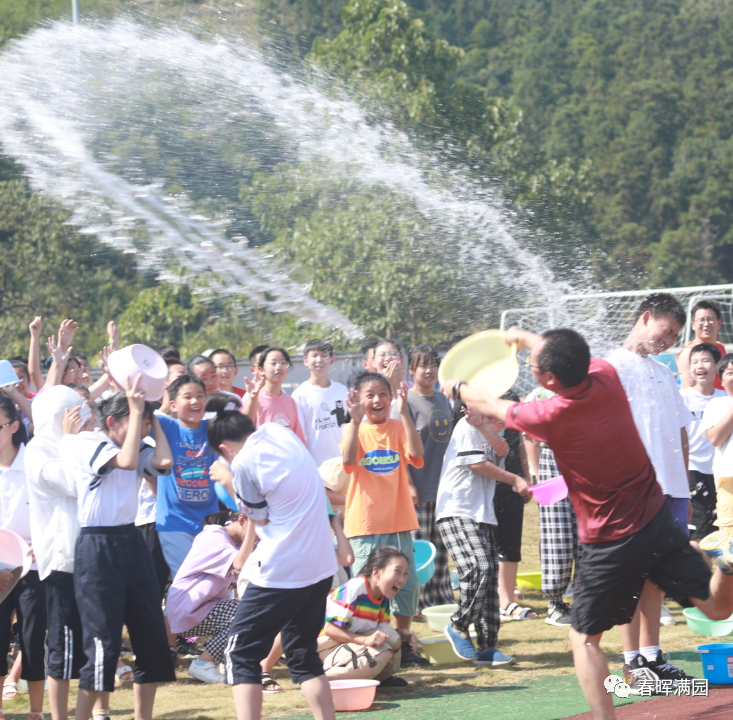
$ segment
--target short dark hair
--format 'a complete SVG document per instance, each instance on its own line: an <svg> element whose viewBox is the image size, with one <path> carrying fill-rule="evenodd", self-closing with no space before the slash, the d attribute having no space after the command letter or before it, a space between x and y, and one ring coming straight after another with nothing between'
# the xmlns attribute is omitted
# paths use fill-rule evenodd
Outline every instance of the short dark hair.
<svg viewBox="0 0 733 720"><path fill-rule="evenodd" d="M357 392L361 391L362 386L370 382L380 382L384 384L389 392L391 393L391 387L389 382L385 376L379 373L369 372L361 372L355 379L354 387Z"/></svg>
<svg viewBox="0 0 733 720"><path fill-rule="evenodd" d="M394 558L403 558L409 563L409 559L403 551L394 546L387 545L383 545L372 550L365 563L359 572L359 576L370 578L374 570L384 570Z"/></svg>
<svg viewBox="0 0 733 720"><path fill-rule="evenodd" d="M21 361L17 360L11 360L11 365L14 369L18 369L22 371L30 381L30 375L29 370L27 364Z"/></svg>
<svg viewBox="0 0 733 720"><path fill-rule="evenodd" d="M218 391L211 394L207 397L205 405L205 412L216 412L220 409L223 409L231 403L234 405L236 410L241 410L242 402L240 398L231 394L232 393Z"/></svg>
<svg viewBox="0 0 733 720"><path fill-rule="evenodd" d="M219 447L224 441L239 442L255 432L255 426L252 420L238 410L224 410L228 403L227 398L223 397L217 399L216 403L212 405L211 411L216 412L216 416L209 423L207 430L207 439L210 447L215 453L220 454Z"/></svg>
<svg viewBox="0 0 733 720"><path fill-rule="evenodd" d="M187 384L197 384L205 393L205 386L202 380L195 376L189 374L183 375L175 379L168 388L168 394L170 401L175 400L182 387Z"/></svg>
<svg viewBox="0 0 733 720"><path fill-rule="evenodd" d="M176 365L186 367L186 363L183 362L180 358L176 357L171 357L164 360L166 364L169 368Z"/></svg>
<svg viewBox="0 0 733 720"><path fill-rule="evenodd" d="M540 370L554 374L567 389L583 383L587 376L590 362L590 350L586 341L577 331L567 328L559 328L546 331L542 334L544 344L537 358Z"/></svg>
<svg viewBox="0 0 733 720"><path fill-rule="evenodd" d="M691 319L694 320L697 310L704 309L711 310L715 313L718 320L722 320L722 314L719 304L713 301L705 299L699 299L693 306L691 310Z"/></svg>
<svg viewBox="0 0 733 720"><path fill-rule="evenodd" d="M228 350L224 348L218 348L213 351L208 355L211 360L215 355L220 354L227 354L236 366L236 359L234 355Z"/></svg>
<svg viewBox="0 0 733 720"><path fill-rule="evenodd" d="M260 353L258 361L258 366L263 367L267 357L269 353L277 351L281 353L290 367L292 365L290 355L284 348L276 346L266 346L264 350Z"/></svg>
<svg viewBox="0 0 733 720"><path fill-rule="evenodd" d="M221 511L217 511L204 517L203 524L206 525L214 525L225 526L231 522L236 521L242 513L230 510L223 510Z"/></svg>
<svg viewBox="0 0 733 720"><path fill-rule="evenodd" d="M362 354L366 357L370 351L373 351L379 343L379 340L373 340L362 346Z"/></svg>
<svg viewBox="0 0 733 720"><path fill-rule="evenodd" d="M700 344L693 346L690 351L689 358L691 360L694 354L698 354L703 352L707 352L712 356L715 363L719 363L721 358L721 353L718 347L711 343L700 343Z"/></svg>
<svg viewBox="0 0 733 720"><path fill-rule="evenodd" d="M408 354L408 366L411 371L422 365L440 364L440 359L438 351L432 346L423 344L415 347L410 350Z"/></svg>
<svg viewBox="0 0 733 720"><path fill-rule="evenodd" d="M96 407L99 421L103 429L106 429L106 419L112 417L116 423L130 415L129 403L125 392L121 391L101 401ZM154 412L151 404L146 400L143 415L152 420Z"/></svg>
<svg viewBox="0 0 733 720"><path fill-rule="evenodd" d="M158 353L166 360L173 358L180 360L180 353L178 349L174 346L170 345L165 345L158 348Z"/></svg>
<svg viewBox="0 0 733 720"><path fill-rule="evenodd" d="M303 355L304 357L308 355L309 351L313 350L316 351L325 352L332 356L334 355L334 349L332 344L326 341L319 339L314 339L307 342L304 348Z"/></svg>
<svg viewBox="0 0 733 720"><path fill-rule="evenodd" d="M637 309L634 319L634 323L647 311L651 312L652 316L656 319L667 316L673 317L682 327L686 322L686 313L682 304L675 296L669 293L652 293L642 300Z"/></svg>
<svg viewBox="0 0 733 720"><path fill-rule="evenodd" d="M264 350L268 348L268 345L258 345L249 353L250 366L258 366L259 362L259 358L261 354Z"/></svg>
<svg viewBox="0 0 733 720"><path fill-rule="evenodd" d="M80 358L88 362L88 359L86 354L80 351L75 351L70 354L70 357L76 358Z"/></svg>
<svg viewBox="0 0 733 720"><path fill-rule="evenodd" d="M13 446L17 448L22 444L28 442L28 435L26 427L13 401L6 396L0 394L0 410L6 415L8 422L12 423L17 421L19 424L18 430L13 433L12 438Z"/></svg>
<svg viewBox="0 0 733 720"><path fill-rule="evenodd" d="M214 367L213 361L208 357L204 355L199 354L190 359L186 365L187 372L191 375L193 374L193 368L201 365L206 364L210 365Z"/></svg>
<svg viewBox="0 0 733 720"><path fill-rule="evenodd" d="M719 379L722 379L722 375L725 370L729 365L733 364L733 353L726 353L718 363L717 368L717 372Z"/></svg>

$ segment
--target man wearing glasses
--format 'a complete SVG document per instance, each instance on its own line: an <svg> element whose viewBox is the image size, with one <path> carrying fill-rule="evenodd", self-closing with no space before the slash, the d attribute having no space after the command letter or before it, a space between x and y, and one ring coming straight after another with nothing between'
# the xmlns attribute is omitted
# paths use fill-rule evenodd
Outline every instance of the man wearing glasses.
<svg viewBox="0 0 733 720"><path fill-rule="evenodd" d="M701 299L693 306L691 314L691 322L695 337L677 354L677 365L682 389L691 387L693 383L690 373L690 352L691 348L701 343L708 343L715 344L721 352L721 357L727 353L724 345L717 341L717 336L722 324L722 317L721 310L718 304L710 300ZM715 388L722 390L723 388L719 377L715 379Z"/></svg>

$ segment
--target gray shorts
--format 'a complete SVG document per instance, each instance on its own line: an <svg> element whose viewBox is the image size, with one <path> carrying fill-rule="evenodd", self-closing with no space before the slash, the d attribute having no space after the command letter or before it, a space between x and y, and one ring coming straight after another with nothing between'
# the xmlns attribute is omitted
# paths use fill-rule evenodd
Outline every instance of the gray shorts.
<svg viewBox="0 0 733 720"><path fill-rule="evenodd" d="M353 576L357 575L366 562L372 550L378 547L388 545L396 547L404 552L408 558L409 575L407 582L390 602L391 613L407 616L415 616L418 612L418 607L420 591L415 562L412 538L409 530L404 532L378 535L359 536L350 538L350 543L354 553Z"/></svg>

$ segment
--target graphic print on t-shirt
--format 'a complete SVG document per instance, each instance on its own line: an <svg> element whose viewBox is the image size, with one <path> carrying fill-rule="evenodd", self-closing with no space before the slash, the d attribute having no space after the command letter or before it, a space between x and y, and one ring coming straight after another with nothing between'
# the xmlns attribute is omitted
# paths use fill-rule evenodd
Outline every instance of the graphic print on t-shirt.
<svg viewBox="0 0 733 720"><path fill-rule="evenodd" d="M389 449L376 449L365 453L363 458L359 461L359 465L363 467L372 473L384 475L391 474L395 472L399 466L400 458L399 452Z"/></svg>
<svg viewBox="0 0 733 720"><path fill-rule="evenodd" d="M209 470L201 461L205 454L206 446L197 450L189 447L185 452L185 460L179 456L180 462L174 466L174 471L176 483L176 495L180 501L208 503L211 497ZM189 459L194 464L188 465Z"/></svg>
<svg viewBox="0 0 733 720"><path fill-rule="evenodd" d="M440 443L447 443L450 439L450 417L444 410L437 408L431 411L429 417L428 426L430 437L433 441Z"/></svg>
<svg viewBox="0 0 733 720"><path fill-rule="evenodd" d="M343 401L339 400L336 400L334 409L330 411L330 416L335 416L337 427L341 427L345 422L346 418L346 414ZM328 407L325 403L322 403L320 407L329 413ZM333 425L325 425L322 427L333 427ZM315 422L318 428L318 418Z"/></svg>

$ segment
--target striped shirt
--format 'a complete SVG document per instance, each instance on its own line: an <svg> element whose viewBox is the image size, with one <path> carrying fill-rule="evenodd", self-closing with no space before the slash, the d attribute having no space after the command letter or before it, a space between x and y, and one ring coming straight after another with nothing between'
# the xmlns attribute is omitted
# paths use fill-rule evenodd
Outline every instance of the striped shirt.
<svg viewBox="0 0 733 720"><path fill-rule="evenodd" d="M364 634L383 624L390 624L390 609L389 600L385 597L380 601L373 598L365 578L359 575L332 591L328 598L325 621L357 634Z"/></svg>

